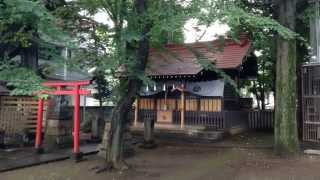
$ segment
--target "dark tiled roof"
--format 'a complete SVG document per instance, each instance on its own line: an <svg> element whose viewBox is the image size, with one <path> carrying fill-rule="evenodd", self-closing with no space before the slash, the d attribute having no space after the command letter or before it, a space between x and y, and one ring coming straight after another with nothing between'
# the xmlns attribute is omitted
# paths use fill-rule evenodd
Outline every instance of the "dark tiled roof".
<svg viewBox="0 0 320 180"><path fill-rule="evenodd" d="M246 38L242 38L239 43L229 40L224 40L223 44L220 40L205 42L189 44L175 44L167 45L164 50L151 50L148 61L146 71L145 71L148 76L175 75L194 75L200 72L203 68L199 64L197 59L196 54L203 56L212 63L216 65L217 68L222 69L236 69L241 65L251 46L251 42Z"/></svg>
<svg viewBox="0 0 320 180"><path fill-rule="evenodd" d="M67 76L65 78L64 75L64 69L62 68L58 68L49 74L47 74L45 75L47 80L53 80L70 81L78 81L87 80L91 80L92 78L89 74L84 72L72 70L68 70L67 72Z"/></svg>

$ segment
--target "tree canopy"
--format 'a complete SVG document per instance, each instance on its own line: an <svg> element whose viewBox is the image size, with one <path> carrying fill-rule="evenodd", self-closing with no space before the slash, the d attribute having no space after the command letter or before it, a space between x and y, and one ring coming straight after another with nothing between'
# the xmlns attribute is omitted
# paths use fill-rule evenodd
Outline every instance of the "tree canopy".
<svg viewBox="0 0 320 180"><path fill-rule="evenodd" d="M31 95L42 89L41 84L42 80L38 73L37 69L30 69L23 67L24 61L23 57L19 62L15 57L19 55L21 56L26 51L31 51L41 47L45 47L48 43L53 44L57 44L67 46L71 44L66 43L71 42L69 37L58 25L57 19L49 12L42 1L24 0L1 0L0 3L0 80L8 82L8 86L14 89L11 94Z"/></svg>

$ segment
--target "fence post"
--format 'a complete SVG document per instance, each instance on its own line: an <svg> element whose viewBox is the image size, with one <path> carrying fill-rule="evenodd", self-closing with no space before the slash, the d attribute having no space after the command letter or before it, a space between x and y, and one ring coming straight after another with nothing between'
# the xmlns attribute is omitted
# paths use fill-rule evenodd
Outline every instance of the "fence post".
<svg viewBox="0 0 320 180"><path fill-rule="evenodd" d="M35 146L37 153L42 153L43 149L41 147L42 141L41 137L42 139L42 128L43 112L43 99L39 97L38 103L37 120L36 135Z"/></svg>

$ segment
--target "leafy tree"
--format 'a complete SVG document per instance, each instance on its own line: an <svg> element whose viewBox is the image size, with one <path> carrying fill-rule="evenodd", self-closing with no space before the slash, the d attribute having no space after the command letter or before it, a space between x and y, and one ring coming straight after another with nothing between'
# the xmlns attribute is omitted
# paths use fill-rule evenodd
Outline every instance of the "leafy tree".
<svg viewBox="0 0 320 180"><path fill-rule="evenodd" d="M35 95L35 92L39 92L38 91L43 89L40 85L43 81L35 72L25 68L2 68L4 69L0 69L0 73L1 79L5 80L7 82L7 86L11 89L12 89L11 94L14 95L27 95L31 96Z"/></svg>
<svg viewBox="0 0 320 180"><path fill-rule="evenodd" d="M105 61L114 61L113 66L109 67L116 77L120 75L119 84L117 90L117 104L113 111L112 116L111 130L109 134L107 160L107 164L113 167L122 167L123 163L122 154L122 141L124 129L128 122L128 114L133 102L142 83L147 80L144 76L144 70L148 55L150 44L153 46L160 46L164 44L163 37L169 32L181 32L181 27L188 18L184 15L190 6L184 9L180 7L181 13L175 10L168 14L164 9L172 9L182 6L174 1L147 1L143 0L129 1L122 0L118 1L110 1L90 0L81 2L89 7L88 12L94 12L101 10L107 13L109 17L112 21L114 27L109 29L109 34L114 34L111 38L112 42L112 46L108 49L110 52L110 57ZM119 73L119 66L123 71Z"/></svg>
<svg viewBox="0 0 320 180"><path fill-rule="evenodd" d="M38 49L42 44L47 42L54 43L69 42L68 37L58 27L55 18L50 14L41 1L33 0L1 0L0 4L0 80L7 81L10 87L11 86L16 89L12 92L15 94L29 95L42 89L40 84L42 79L37 76L38 72L38 64L37 59L38 53ZM18 62L13 59L15 57L20 54L22 62ZM21 69L22 66L28 69ZM31 75L27 77L25 74Z"/></svg>
<svg viewBox="0 0 320 180"><path fill-rule="evenodd" d="M272 59L272 57L270 53L273 52L268 48L271 46L265 46L263 49L262 54L258 59L258 71L257 78L253 83L249 89L249 91L255 95L257 100L258 109L266 110L266 104L265 100L267 96L270 92L274 92L274 67L275 59Z"/></svg>
<svg viewBox="0 0 320 180"><path fill-rule="evenodd" d="M117 104L112 114L111 130L109 134L107 161L108 164L114 167L121 167L123 161L122 154L122 138L125 127L128 121L128 114L134 99L142 83L149 81L144 75L144 71L149 47L162 47L164 34L181 31L184 24L189 19L194 18L199 20L199 24L208 26L217 21L228 24L231 27L230 36L237 40L241 32L248 32L254 42L259 41L254 39L257 35L272 38L271 34L276 32L284 39L290 39L295 38L296 34L272 19L271 16L264 14L258 14L250 10L245 8L235 1L224 1L220 0L212 1L202 0L180 1L150 1L142 0L128 1L124 0L116 1L108 0L104 1L100 0L84 0L80 1L85 9L93 14L98 11L106 12L109 16L105 19L111 19L113 25L108 31L111 41L109 50L110 54L106 60L114 63L109 67L111 71L116 77L120 75L119 84L117 90ZM200 60L201 59L201 53L194 52ZM199 63L206 66L209 63L203 63L203 61L199 61ZM261 32L261 34L255 34L255 32Z"/></svg>
<svg viewBox="0 0 320 180"><path fill-rule="evenodd" d="M277 63L273 66L276 69L274 73L275 77L274 84L276 96L275 117L275 153L282 155L286 155L295 154L298 150L297 119L297 101L299 100L297 90L300 89L300 85L297 86L297 73L299 78L300 64L307 58L307 47L304 39L302 38L308 39L308 23L303 23L301 20L302 15L308 6L308 2L302 0L284 1L277 0L265 2L255 3L251 2L251 6L254 5L258 5L264 14L268 15L279 21L279 23L297 33L300 35L290 38L286 38L274 32L271 32L273 38L269 40L278 39L270 43L263 43L265 47L271 48L267 57L275 59L274 63ZM269 58L261 62L274 62L268 60ZM250 3L246 2L247 6ZM269 72L265 74L271 74ZM261 8L262 6L266 8Z"/></svg>
<svg viewBox="0 0 320 180"><path fill-rule="evenodd" d="M128 121L128 114L135 97L143 82L148 81L144 76L144 70L148 54L148 50L150 46L155 47L163 42L158 39L163 38L163 33L170 32L178 32L183 26L186 21L191 18L199 19L200 24L210 25L218 20L229 25L231 29L230 35L236 39L239 37L240 32L251 30L250 32L257 31L264 31L265 29L278 32L284 39L293 38L295 34L270 18L248 12L243 9L232 1L205 1L197 0L185 2L186 1L147 1L143 0L129 1L116 1L84 0L83 3L87 3L87 7L91 7L91 11L103 10L108 14L114 25L110 32L114 34L112 38L114 47L109 60L116 61L113 72L117 72L121 66L120 79L117 94L118 100L112 114L111 130L109 134L107 160L108 165L115 167L122 167L123 163L122 153L122 138L124 129ZM176 7L171 9L173 13L168 13L170 7ZM200 59L202 54L196 53Z"/></svg>

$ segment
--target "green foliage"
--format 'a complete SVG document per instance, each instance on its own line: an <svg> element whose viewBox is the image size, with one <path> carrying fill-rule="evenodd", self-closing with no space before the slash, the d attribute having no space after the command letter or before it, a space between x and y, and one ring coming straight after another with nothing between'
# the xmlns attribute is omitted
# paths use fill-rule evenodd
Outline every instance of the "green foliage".
<svg viewBox="0 0 320 180"><path fill-rule="evenodd" d="M91 36L92 42L98 42L97 44L103 44L108 51L104 51L99 50L98 53L90 50L92 57L91 62L99 62L98 67L109 69L115 77L120 67L124 67L126 72L126 76L129 79L140 79L146 83L152 82L145 76L143 71L138 70L135 57L135 51L131 51L137 46L137 42L142 38L146 38L141 36L143 29L142 24L148 24L151 29L148 35L152 47L160 48L169 41L177 43L183 42L183 30L182 28L189 16L188 12L192 8L189 6L183 7L179 2L171 0L169 1L148 1L148 12L142 16L138 16L136 10L135 11L133 1L91 0L79 0L79 5L88 12L87 17L93 16L96 12L104 12L108 15L104 19L112 21L112 26L108 28L102 28L100 33L105 34L103 41L96 41L97 36L98 38L102 37L95 32L94 31L95 37ZM92 63L96 66L96 63ZM92 48L89 47L87 50Z"/></svg>
<svg viewBox="0 0 320 180"><path fill-rule="evenodd" d="M148 1L149 9L145 16L137 16L133 6L133 1L91 0L81 0L82 7L92 14L100 11L105 12L109 15L105 19L111 18L114 26L104 30L108 35L109 41L108 55L98 61L110 62L114 63L105 63L110 66L103 66L111 69L111 72L116 72L120 66L125 67L127 78L139 78L145 83L153 83L148 78L144 76L144 72L135 70L136 63L134 53L129 50L128 45L132 47L136 46L135 42L141 39L141 24L149 24L152 28L148 35L151 42L151 47L163 50L163 46L168 40L180 44L183 40L183 27L187 20L194 19L199 19L199 25L204 25L209 26L217 21L228 24L231 28L230 37L237 40L241 32L248 32L252 37L257 35L267 37L276 32L286 39L294 38L297 34L282 26L276 21L262 13L255 13L249 8L240 5L239 1L227 0L202 0L180 1L169 0L167 1ZM194 53L198 60L197 62L205 69L209 70L213 70L226 80L231 84L235 85L231 78L222 71L219 70L199 53L191 49L189 50ZM212 49L213 53L220 50ZM258 34L254 32L262 32Z"/></svg>
<svg viewBox="0 0 320 180"><path fill-rule="evenodd" d="M235 6L231 6L227 12L226 10L227 21L228 25L233 28L235 29L233 34L243 32L247 32L248 30L253 31L273 31L278 33L282 38L287 39L292 39L296 37L297 35L296 33L281 25L276 21L273 19L269 17L264 17L250 13L248 13L241 9Z"/></svg>
<svg viewBox="0 0 320 180"><path fill-rule="evenodd" d="M214 1L208 1L204 3L207 7L201 14L199 18L201 24L207 26L217 21L227 24L231 29L228 33L229 37L237 41L241 33L247 33L253 44L253 49L262 53L262 54L258 59L258 71L257 83L248 90L257 94L267 93L274 90L274 68L275 58L274 54L275 50L275 45L274 41L276 33L284 39L293 39L298 38L303 42L304 40L298 34L279 24L276 20L272 19L272 14L273 8L272 6L259 1L254 2L245 0L239 1L235 1L231 0L227 1L223 0L218 0ZM213 69L223 77L227 79L227 81L232 82L232 79L228 80L228 76L223 73L219 73L219 70ZM205 63L202 63L199 61L201 65L209 66ZM232 83L235 87L235 83Z"/></svg>
<svg viewBox="0 0 320 180"><path fill-rule="evenodd" d="M98 99L101 102L103 102L109 98L110 98L111 94L111 87L109 83L106 78L106 75L104 71L95 71L94 76L93 83L94 87L97 91L98 92L93 94L94 98Z"/></svg>
<svg viewBox="0 0 320 180"><path fill-rule="evenodd" d="M12 94L17 95L31 95L37 93L41 88L41 78L37 76L37 72L33 72L29 70L19 67L19 61L11 60L23 50L33 45L35 45L45 51L41 51L40 56L52 57L48 59L58 59L58 52L52 51L58 46L63 46L72 47L71 38L59 28L57 20L46 8L43 1L39 0L0 0L0 74L0 79L8 82L8 84L12 89Z"/></svg>
<svg viewBox="0 0 320 180"><path fill-rule="evenodd" d="M170 0L148 1L148 12L143 16L138 16L134 6L133 1L117 0L82 0L71 2L62 6L56 7L54 11L50 13L44 6L41 1L11 0L0 0L0 46L2 42L9 46L18 46L27 47L32 41L57 43L66 46L71 44L61 42L70 42L70 39L66 37L62 31L57 27L57 22L62 27L76 36L80 42L86 44L85 48L78 50L71 63L79 67L88 69L89 68L97 67L101 70L109 69L114 76L120 65L126 67L127 75L130 78L137 78L142 80L147 83L151 81L144 76L144 72L136 71L135 57L134 52L129 50L128 45L134 48L139 40L144 37L139 36L143 30L141 24L147 24L151 27L151 31L147 34L151 41L151 46L161 49L166 42L170 41L175 43L179 43L183 42L183 27L186 21L190 19L199 19L199 25L204 25L208 26L217 21L228 24L231 28L230 34L232 38L237 39L240 32L265 32L259 35L265 35L271 32L277 32L284 38L293 38L296 34L281 25L269 17L264 17L260 14L255 14L232 0L198 0L182 1ZM226 79L232 80L226 75L217 69L197 52L193 51L198 58L198 63L206 69L214 70ZM111 20L113 25L109 27L95 22L91 17L98 12L104 12L108 15L105 17L106 21ZM90 26L82 27L84 21ZM78 12L85 12L82 16Z"/></svg>
<svg viewBox="0 0 320 180"><path fill-rule="evenodd" d="M12 89L11 94L12 95L28 95L33 96L37 94L37 92L38 92L45 89L41 84L43 81L36 73L31 70L24 68L7 68L5 69L1 69L0 72L0 81L5 81L7 82L7 86Z"/></svg>
<svg viewBox="0 0 320 180"><path fill-rule="evenodd" d="M38 37L39 38L47 42L54 42L65 43L67 36L57 27L55 19L47 10L40 1L22 0L1 0L0 3L0 43L6 43L13 44L16 46L28 47L31 43L35 41L39 41ZM38 36L34 36L36 32Z"/></svg>
<svg viewBox="0 0 320 180"><path fill-rule="evenodd" d="M185 23L190 17L190 13L191 7L184 7L176 1L171 0L169 1L156 1L150 4L148 13L148 17L152 23L152 27L150 33L150 39L153 47L160 47L164 45L169 42L174 43L183 43L184 39L183 34L183 27Z"/></svg>

